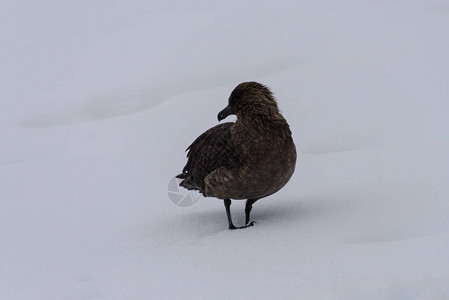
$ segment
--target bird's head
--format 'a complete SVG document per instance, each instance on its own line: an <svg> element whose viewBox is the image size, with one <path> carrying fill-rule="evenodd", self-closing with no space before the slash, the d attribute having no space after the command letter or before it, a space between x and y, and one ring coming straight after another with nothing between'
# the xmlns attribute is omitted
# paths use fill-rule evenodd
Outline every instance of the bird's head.
<svg viewBox="0 0 449 300"><path fill-rule="evenodd" d="M229 98L227 107L222 110L218 115L218 120L220 121L232 114L236 115L239 118L243 118L248 117L253 118L259 116L267 118L279 115L277 103L268 87L256 82L245 82L238 85L232 92Z"/></svg>

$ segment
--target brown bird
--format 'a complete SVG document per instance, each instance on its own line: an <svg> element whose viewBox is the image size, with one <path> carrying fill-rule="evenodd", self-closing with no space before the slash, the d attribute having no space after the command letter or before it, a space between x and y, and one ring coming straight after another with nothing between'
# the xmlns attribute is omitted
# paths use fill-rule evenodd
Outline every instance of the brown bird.
<svg viewBox="0 0 449 300"><path fill-rule="evenodd" d="M223 198L230 229L239 229L254 225L250 220L250 213L253 205L257 200L275 193L281 189L290 179L295 169L297 155L289 125L279 111L277 103L268 87L256 82L245 82L238 85L232 92L229 98L227 107L217 114L219 122L231 114L238 116L236 122L223 123L211 128L198 137L186 150L188 161L182 172L176 177L182 179L180 186L192 190L197 190L207 197ZM231 199L238 200L247 199L245 210L246 219L245 226L237 227L233 224L230 211Z"/></svg>

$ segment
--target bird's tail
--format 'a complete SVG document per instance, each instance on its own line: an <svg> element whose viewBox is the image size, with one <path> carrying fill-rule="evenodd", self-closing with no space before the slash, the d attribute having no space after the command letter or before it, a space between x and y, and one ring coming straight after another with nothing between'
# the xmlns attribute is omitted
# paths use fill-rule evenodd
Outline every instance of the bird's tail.
<svg viewBox="0 0 449 300"><path fill-rule="evenodd" d="M175 177L179 179L183 179L179 184L179 186L186 188L188 190L196 190L203 194L204 192L204 188L201 187L196 184L193 179L191 175L186 173L182 173L178 175Z"/></svg>

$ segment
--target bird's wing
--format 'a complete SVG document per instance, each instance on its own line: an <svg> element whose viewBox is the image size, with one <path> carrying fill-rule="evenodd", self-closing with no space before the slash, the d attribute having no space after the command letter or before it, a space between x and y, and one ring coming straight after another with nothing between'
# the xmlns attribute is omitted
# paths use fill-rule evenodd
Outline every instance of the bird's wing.
<svg viewBox="0 0 449 300"><path fill-rule="evenodd" d="M230 143L230 127L235 123L227 122L211 128L198 137L187 149L188 153L187 154L188 161L181 174L178 175L177 178L185 179L180 183L180 185L189 189L195 189L203 192L205 187L204 180L206 176L215 170L221 167L231 168L233 166L239 161L238 152Z"/></svg>

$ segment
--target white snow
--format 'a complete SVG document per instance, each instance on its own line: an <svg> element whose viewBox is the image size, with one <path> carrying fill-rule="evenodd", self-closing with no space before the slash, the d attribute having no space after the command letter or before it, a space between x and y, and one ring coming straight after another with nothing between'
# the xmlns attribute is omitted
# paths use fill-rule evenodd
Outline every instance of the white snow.
<svg viewBox="0 0 449 300"><path fill-rule="evenodd" d="M315 299L409 299L430 300L449 299L449 11L447 1L350 1L310 1L271 3L230 1L206 6L199 2L29 1L9 1L0 13L2 99L0 115L0 299ZM296 173L283 190L254 204L252 217L255 227L229 232L222 200L203 198L191 208L178 208L167 197L167 182L181 171L186 161L184 150L201 132L217 124L216 115L226 104L230 92L239 82L257 80L271 87L293 132L299 155ZM244 202L233 201L232 210L235 224L243 224Z"/></svg>

